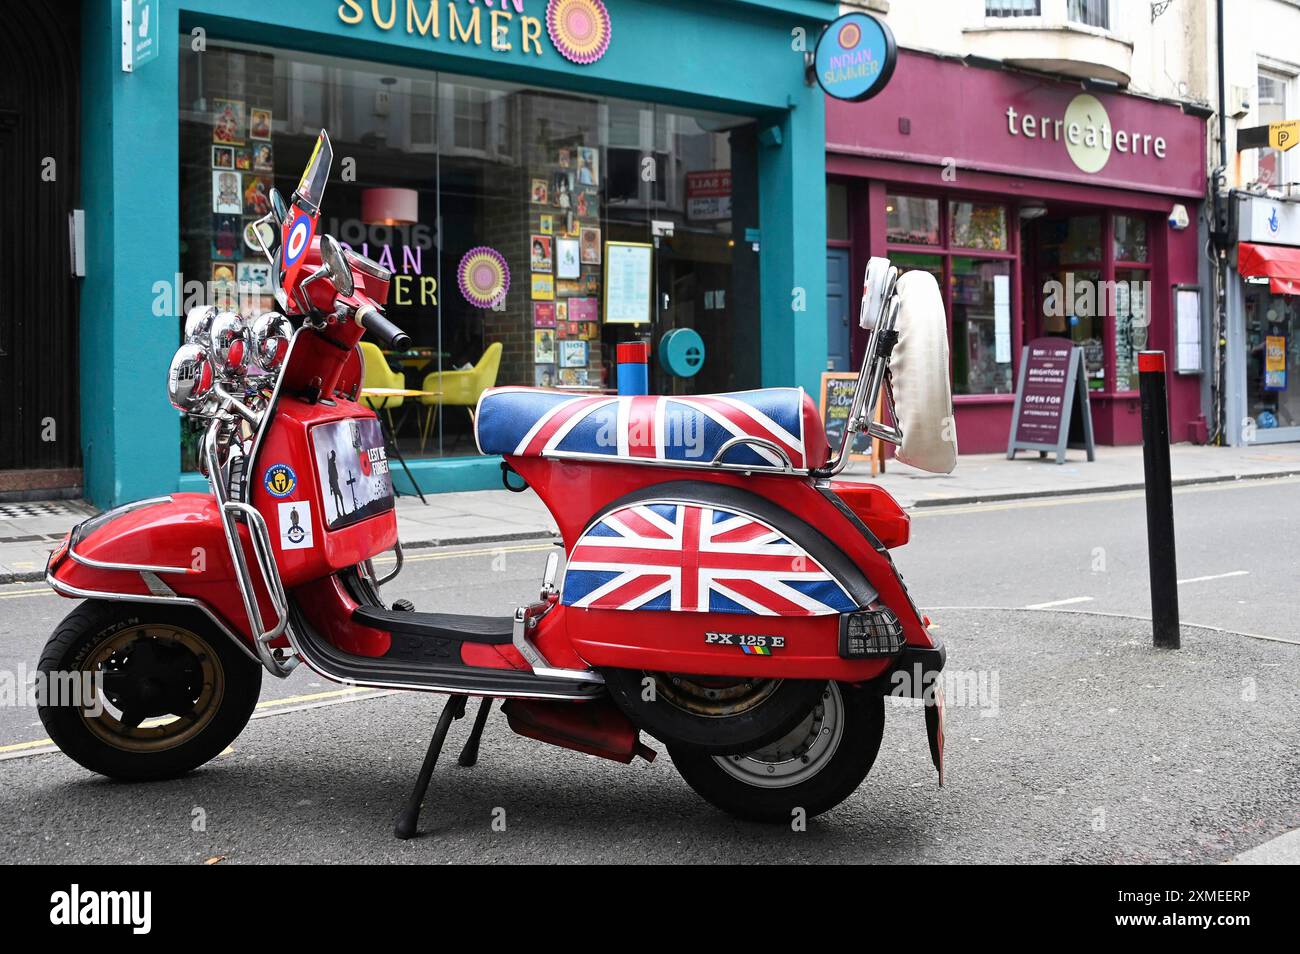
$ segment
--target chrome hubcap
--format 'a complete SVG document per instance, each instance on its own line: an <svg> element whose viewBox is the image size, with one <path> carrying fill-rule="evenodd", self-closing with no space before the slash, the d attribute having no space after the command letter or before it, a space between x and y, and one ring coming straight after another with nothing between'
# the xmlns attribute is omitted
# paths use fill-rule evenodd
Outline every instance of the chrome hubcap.
<svg viewBox="0 0 1300 954"><path fill-rule="evenodd" d="M844 732L844 707L840 690L834 682L829 682L819 703L795 729L774 743L746 754L714 757L715 762L729 775L747 784L762 788L786 788L805 782L822 770L838 749Z"/></svg>

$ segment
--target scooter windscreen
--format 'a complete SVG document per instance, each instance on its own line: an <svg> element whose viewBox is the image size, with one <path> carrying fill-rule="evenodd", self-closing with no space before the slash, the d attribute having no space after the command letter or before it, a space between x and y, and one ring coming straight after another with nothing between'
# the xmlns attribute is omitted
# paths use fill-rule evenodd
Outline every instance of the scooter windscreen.
<svg viewBox="0 0 1300 954"><path fill-rule="evenodd" d="M332 147L327 132L322 129L297 187L294 192L285 218L281 226L280 261L281 286L286 296L290 297L316 232L319 213L332 163Z"/></svg>
<svg viewBox="0 0 1300 954"><path fill-rule="evenodd" d="M898 338L890 362L895 411L903 438L896 455L901 462L929 472L947 474L955 468L957 453L957 437L951 396L947 326L941 291L933 275L920 269L905 273L897 280L896 291L900 305L896 323Z"/></svg>

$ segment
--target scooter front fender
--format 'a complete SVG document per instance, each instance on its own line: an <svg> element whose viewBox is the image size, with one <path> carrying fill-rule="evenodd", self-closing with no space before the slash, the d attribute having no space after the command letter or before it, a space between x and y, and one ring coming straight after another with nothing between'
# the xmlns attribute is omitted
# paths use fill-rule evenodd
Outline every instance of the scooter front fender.
<svg viewBox="0 0 1300 954"><path fill-rule="evenodd" d="M102 513L77 525L51 555L46 570L47 583L57 592L68 597L187 605L202 611L253 657L251 629L244 609L217 504L211 496L197 493L179 493L136 502ZM265 618L274 618L275 610L260 584L256 592ZM254 561L246 527L239 525L238 532L250 566Z"/></svg>

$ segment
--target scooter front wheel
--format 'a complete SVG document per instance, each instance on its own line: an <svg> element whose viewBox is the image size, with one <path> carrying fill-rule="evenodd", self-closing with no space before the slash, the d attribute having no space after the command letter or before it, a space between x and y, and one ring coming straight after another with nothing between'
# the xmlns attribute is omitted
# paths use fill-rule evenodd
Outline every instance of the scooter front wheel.
<svg viewBox="0 0 1300 954"><path fill-rule="evenodd" d="M871 769L880 747L884 723L883 699L879 692L831 682L827 684L819 703L798 726L774 743L741 755L713 756L688 747L669 745L669 751L675 765L689 786L718 808L745 820L772 823L789 823L799 809L805 818L815 816L837 805L855 791Z"/></svg>
<svg viewBox="0 0 1300 954"><path fill-rule="evenodd" d="M81 604L61 622L44 649L39 665L44 687L38 710L43 726L60 749L83 767L108 777L135 781L174 778L218 756L239 734L250 718L260 693L261 668L240 652L206 617L184 608L91 600Z"/></svg>

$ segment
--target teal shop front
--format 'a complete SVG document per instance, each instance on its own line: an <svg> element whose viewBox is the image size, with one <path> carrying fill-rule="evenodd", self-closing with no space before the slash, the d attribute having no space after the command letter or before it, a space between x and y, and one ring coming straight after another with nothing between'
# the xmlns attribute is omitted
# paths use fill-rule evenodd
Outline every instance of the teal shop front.
<svg viewBox="0 0 1300 954"><path fill-rule="evenodd" d="M209 301L250 314L273 308L269 273L249 231L272 187L291 192L319 128L329 129L336 153L321 228L395 272L388 310L415 341L409 352L367 351L367 386L408 392L373 400L424 493L499 487L497 460L476 453L469 411L486 385L547 385L588 392L616 386L615 348L624 341L659 339L677 328L698 332L705 359L690 375L673 374L652 361L652 392L695 393L775 385L816 386L827 355L824 95L805 81L804 55L837 7L822 0L549 0L334 0L288 4L235 0L137 1L153 20L152 46L129 72L123 70L121 4L102 0L82 4L82 195L86 226L86 274L80 290L80 434L86 496L100 506L204 485L194 469L194 438L166 400L164 378L186 308Z"/></svg>

